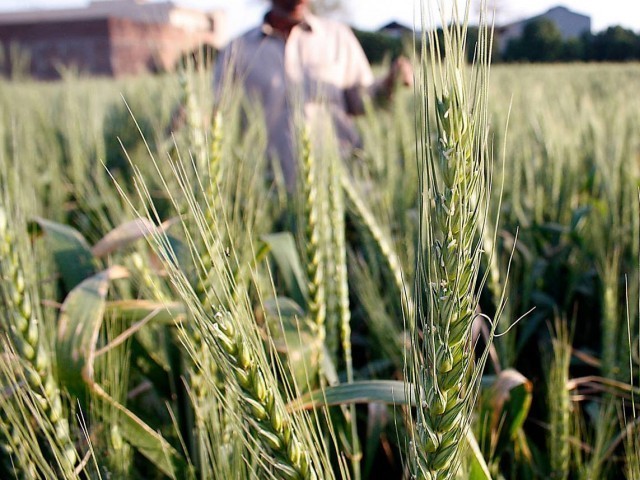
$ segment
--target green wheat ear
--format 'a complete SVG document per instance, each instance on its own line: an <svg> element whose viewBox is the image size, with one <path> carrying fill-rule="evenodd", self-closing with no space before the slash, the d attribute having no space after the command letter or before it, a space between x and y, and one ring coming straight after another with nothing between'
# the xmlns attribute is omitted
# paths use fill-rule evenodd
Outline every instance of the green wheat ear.
<svg viewBox="0 0 640 480"><path fill-rule="evenodd" d="M566 324L566 320L557 319L555 323L556 336L552 340L552 346L553 354L548 374L547 396L549 412L549 425L548 442L550 466L552 478L565 479L569 477L570 471L571 441L570 443L571 432L572 410L570 392L567 387L569 380L569 370L571 358L571 337Z"/></svg>
<svg viewBox="0 0 640 480"><path fill-rule="evenodd" d="M55 430L55 439L64 458L59 459L64 470L71 470L77 459L75 447L71 437L67 418L64 416L60 391L53 373L53 365L51 361L51 354L48 350L36 292L29 289L26 273L23 268L18 240L14 231L7 211L0 204L0 299L2 307L0 311L0 326L7 334L11 347L19 358L24 369L24 378L41 407L43 413Z"/></svg>
<svg viewBox="0 0 640 480"><path fill-rule="evenodd" d="M435 32L429 35L429 60L423 60L423 117L425 121L422 143L423 172L422 241L424 254L418 260L417 298L423 299L424 305L418 305L413 341L421 347L416 350L409 366L409 375L418 387L418 397L423 401L418 409L412 451L412 469L416 478L447 479L455 478L462 462L462 449L477 391L476 381L483 362L475 363L473 356L472 329L477 303L475 290L482 250L477 231L482 227L479 213L489 188L485 174L485 154L488 125L486 108L488 67L488 44L486 27L481 28L477 64L468 83L465 61L466 18L460 25L455 11L453 26L445 27L443 44L439 44Z"/></svg>
<svg viewBox="0 0 640 480"><path fill-rule="evenodd" d="M311 320L315 323L319 340L324 344L327 337L326 324L327 313L325 281L326 273L326 250L324 230L325 224L323 188L319 185L324 185L324 178L319 170L319 165L314 156L309 132L305 129L302 134L301 145L301 165L303 202L303 210L304 238L307 258L306 265L309 295L308 304L308 314Z"/></svg>
<svg viewBox="0 0 640 480"><path fill-rule="evenodd" d="M181 340L193 359L201 381L206 383L207 391L213 392L225 407L224 415L232 427L238 427L249 456L255 455L253 467L269 478L310 479L331 477L318 467L325 464L321 452L315 452L314 435L306 420L289 413L285 407L287 399L280 390L271 362L267 359L264 348L264 339L260 336L246 290L232 292L234 284L228 283L219 291L208 286L205 291L213 293L209 299L201 296L204 289L193 282L175 261L169 239L164 233L156 232L151 239L151 244L165 267L171 285L190 313L191 330L197 334L197 340L186 327L181 333ZM234 278L226 254L220 247L219 238L210 238L217 233L207 222L211 219L219 224L224 220L218 217L228 213L222 204L219 209L210 209L210 219L195 199L194 188L186 180L181 186L188 210L182 221L183 230L188 238L187 247L199 270L214 271L220 281ZM143 178L138 177L141 198L147 206L144 214L152 219L157 216ZM225 397L229 393L242 408L237 411L228 408L236 402L229 403ZM213 364L224 379L223 389L211 371ZM236 256L235 239L230 245L229 255ZM179 199L172 197L172 204L179 205ZM208 250L205 255L200 250L201 244ZM197 389L192 389L193 396L198 394ZM213 308L211 299L217 300ZM223 235L231 236L224 230Z"/></svg>

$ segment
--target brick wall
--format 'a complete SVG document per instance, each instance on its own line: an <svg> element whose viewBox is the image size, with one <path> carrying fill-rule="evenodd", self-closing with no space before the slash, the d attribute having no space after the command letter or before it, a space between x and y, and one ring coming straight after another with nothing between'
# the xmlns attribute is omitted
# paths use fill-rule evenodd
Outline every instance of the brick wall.
<svg viewBox="0 0 640 480"><path fill-rule="evenodd" d="M30 72L33 77L41 79L59 79L59 66L72 67L84 73L96 75L119 76L173 70L181 57L204 43L214 44L214 32L188 32L168 24L155 24L120 18L105 18L62 21L10 24L0 26L0 42L5 50L2 71L5 75L11 72L11 44L15 45L30 58Z"/></svg>
<svg viewBox="0 0 640 480"><path fill-rule="evenodd" d="M109 24L111 47L111 60L114 76L137 74L150 71L172 71L183 54L196 48L203 43L212 43L213 34L187 32L182 29L166 24L157 24L141 23L127 19L111 18Z"/></svg>
<svg viewBox="0 0 640 480"><path fill-rule="evenodd" d="M103 75L111 75L112 71L109 52L110 51L108 25L107 20L85 20L80 22L70 21L5 25L0 28L0 42L4 48L4 64L3 69L5 74L11 72L11 44L29 57L30 61L30 72L33 77L44 79L52 79L60 77L58 67L62 65L77 68L82 72Z"/></svg>

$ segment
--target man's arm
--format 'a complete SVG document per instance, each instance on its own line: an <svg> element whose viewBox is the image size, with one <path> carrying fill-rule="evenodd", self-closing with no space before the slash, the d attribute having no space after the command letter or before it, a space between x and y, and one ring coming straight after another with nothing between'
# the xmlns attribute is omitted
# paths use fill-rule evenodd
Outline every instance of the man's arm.
<svg viewBox="0 0 640 480"><path fill-rule="evenodd" d="M391 63L388 73L383 77L377 80L372 86L371 93L372 97L387 100L391 98L397 84L409 87L413 86L413 68L411 62L404 56L400 56Z"/></svg>
<svg viewBox="0 0 640 480"><path fill-rule="evenodd" d="M413 86L413 69L411 63L406 57L402 56L393 61L387 74L375 80L369 63L359 42L353 33L349 29L348 36L344 41L345 47L349 49L348 54L347 77L346 81L348 86L345 90L345 99L348 113L352 115L362 115L365 110L363 96L368 96L377 101L388 101L391 97L397 83L407 86Z"/></svg>

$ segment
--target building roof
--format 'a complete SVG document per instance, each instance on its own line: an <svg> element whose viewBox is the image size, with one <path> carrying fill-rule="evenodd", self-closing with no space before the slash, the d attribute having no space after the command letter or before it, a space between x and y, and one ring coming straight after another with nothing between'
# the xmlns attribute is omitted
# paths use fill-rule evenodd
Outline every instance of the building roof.
<svg viewBox="0 0 640 480"><path fill-rule="evenodd" d="M580 17L587 20L591 21L591 17L587 15L575 12L576 11L571 10L564 6L559 5L551 8L545 12L531 17L518 20L502 26L497 30L506 29L513 26L525 24L551 15L558 14L569 14L575 17Z"/></svg>
<svg viewBox="0 0 640 480"><path fill-rule="evenodd" d="M171 12L175 10L202 15L206 13L199 10L178 7L173 1L151 2L144 0L93 0L87 7L77 8L51 9L33 9L14 12L0 13L0 24L10 24L69 21L77 20L100 19L112 17L121 18L126 18L145 23L167 23L170 19Z"/></svg>
<svg viewBox="0 0 640 480"><path fill-rule="evenodd" d="M551 8L544 14L543 15L562 12L563 13L569 13L575 16L579 16L585 18L589 18L590 20L590 16L588 15L576 12L564 6L559 5L555 7Z"/></svg>
<svg viewBox="0 0 640 480"><path fill-rule="evenodd" d="M413 31L413 29L407 26L396 21L392 21L384 25L379 28L379 31L390 30L400 30Z"/></svg>

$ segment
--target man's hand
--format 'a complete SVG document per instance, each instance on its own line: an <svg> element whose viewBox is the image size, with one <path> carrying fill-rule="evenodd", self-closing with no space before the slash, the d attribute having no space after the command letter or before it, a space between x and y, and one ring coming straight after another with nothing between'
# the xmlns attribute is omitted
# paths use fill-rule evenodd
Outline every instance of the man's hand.
<svg viewBox="0 0 640 480"><path fill-rule="evenodd" d="M413 68L411 62L405 56L401 56L395 59L391 65L389 73L390 83L392 85L398 82L405 86L409 87L413 86Z"/></svg>
<svg viewBox="0 0 640 480"><path fill-rule="evenodd" d="M379 99L389 100L392 96L396 83L400 83L404 86L408 87L413 86L413 68L411 62L405 56L401 56L393 61L386 76L377 84L376 94Z"/></svg>

